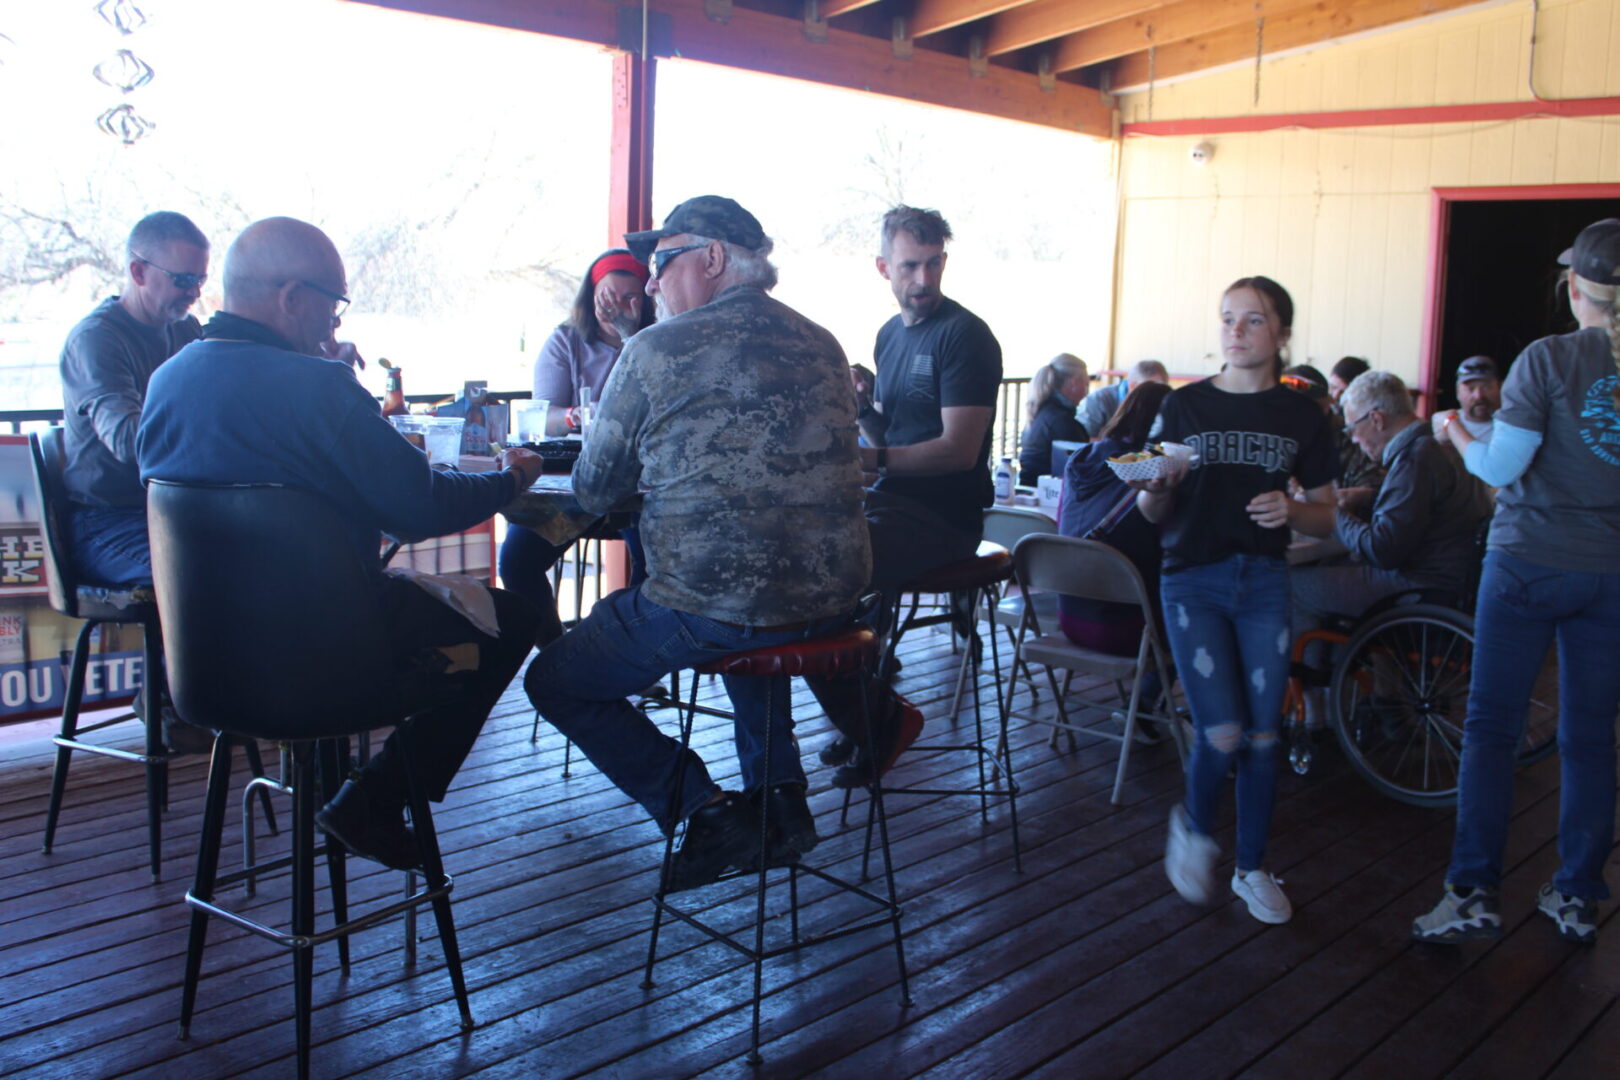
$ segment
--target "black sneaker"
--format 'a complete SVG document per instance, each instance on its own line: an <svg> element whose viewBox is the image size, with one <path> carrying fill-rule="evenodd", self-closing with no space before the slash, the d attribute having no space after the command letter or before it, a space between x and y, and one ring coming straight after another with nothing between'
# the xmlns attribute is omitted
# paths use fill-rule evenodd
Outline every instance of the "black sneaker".
<svg viewBox="0 0 1620 1080"><path fill-rule="evenodd" d="M847 763L854 755L856 748L854 740L846 736L840 735L822 748L818 754L819 759L825 764L832 766L838 766Z"/></svg>
<svg viewBox="0 0 1620 1080"><path fill-rule="evenodd" d="M821 839L815 828L813 816L808 806L805 785L789 782L763 789L769 802L769 845L767 851L767 867L778 867L794 863L817 846ZM756 789L749 797L751 811L756 817L759 812L760 790Z"/></svg>
<svg viewBox="0 0 1620 1080"><path fill-rule="evenodd" d="M1549 882L1543 885L1538 895L1537 910L1553 921L1561 937L1567 940L1581 944L1592 944L1596 941L1598 908L1596 902L1560 892Z"/></svg>
<svg viewBox="0 0 1620 1080"><path fill-rule="evenodd" d="M162 709L161 724L164 742L170 753L176 755L199 754L210 754L214 748L215 736L213 732L186 721L175 712L172 706L165 704Z"/></svg>
<svg viewBox="0 0 1620 1080"><path fill-rule="evenodd" d="M404 805L390 805L374 799L364 780L351 778L345 782L339 792L316 816L316 822L323 831L356 855L374 860L391 869L402 870L421 869L421 862L412 828L404 822Z"/></svg>
<svg viewBox="0 0 1620 1080"><path fill-rule="evenodd" d="M738 792L724 792L722 800L699 808L689 816L684 840L670 867L668 885L669 892L683 891L715 882L730 868L744 869L757 866L760 853L758 818L751 811L750 801Z"/></svg>
<svg viewBox="0 0 1620 1080"><path fill-rule="evenodd" d="M191 724L180 718L166 692L163 692L160 710L160 732L164 745L172 755L201 754L211 754L214 744L214 733L208 730ZM144 705L145 697L144 693L137 693L132 704L133 713L145 723L146 718Z"/></svg>

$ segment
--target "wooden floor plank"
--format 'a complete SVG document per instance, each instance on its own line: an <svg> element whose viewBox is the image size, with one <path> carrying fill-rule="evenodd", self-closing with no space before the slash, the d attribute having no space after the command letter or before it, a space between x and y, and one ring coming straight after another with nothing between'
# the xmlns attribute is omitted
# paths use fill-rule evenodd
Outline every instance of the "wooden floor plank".
<svg viewBox="0 0 1620 1080"><path fill-rule="evenodd" d="M1450 815L1383 800L1327 751L1309 777L1283 776L1271 855L1298 910L1288 927L1261 927L1233 900L1204 911L1177 900L1163 877L1164 816L1183 786L1168 744L1134 752L1121 806L1108 803L1118 744L1084 739L1074 752L1047 746L1048 729L1019 716L1012 725L1026 870L1013 872L1008 807L995 803L983 822L973 799L892 796L889 810L914 1004L901 1008L893 944L879 929L766 964L762 1068L748 1067L750 964L685 927L665 928L653 989L640 987L661 838L642 812L578 756L564 778L562 736L544 724L531 743L532 711L515 685L492 715L437 820L456 888L456 916L478 1030L462 1036L430 918L414 969L406 969L399 921L358 934L347 977L330 945L316 952L315 1076L375 1080L532 1077L861 1077L1378 1076L1605 1075L1620 1044L1620 929L1592 950L1567 947L1527 905L1556 860L1557 762L1523 773L1509 851L1509 934L1498 944L1436 951L1407 943L1410 916L1433 899L1450 842ZM34 1079L280 1080L292 1066L290 959L263 940L213 923L191 1042L174 1039L188 912L180 901L195 858L206 762L187 758L173 764L162 883L148 880L142 771L116 761L76 755L55 852L38 851L53 750L46 727L0 751L0 1076ZM822 843L814 863L858 875L866 803L857 797L847 827L838 826L841 798L814 752L830 737L809 693L796 685L794 705ZM945 721L958 660L942 634L907 639L900 689L925 709L929 739L948 739L971 726L971 708L953 726ZM752 916L752 881L740 879L687 897L707 917L741 927ZM700 718L692 743L722 786L738 783L728 721ZM895 778L925 786L963 784L977 773L970 756L910 756ZM401 875L350 859L354 904L396 893ZM847 902L808 884L801 898L806 927L854 917ZM287 907L283 876L229 900L278 923ZM242 851L234 799L222 860L234 867ZM771 894L772 931L786 924L785 895ZM703 681L700 697L723 705L721 685ZM131 727L110 737L133 748L139 734ZM979 701L993 717L997 691L986 687ZM1027 685L1017 692L1019 714L1032 711ZM286 840L261 837L261 851L281 851ZM1230 809L1217 838L1231 846Z"/></svg>

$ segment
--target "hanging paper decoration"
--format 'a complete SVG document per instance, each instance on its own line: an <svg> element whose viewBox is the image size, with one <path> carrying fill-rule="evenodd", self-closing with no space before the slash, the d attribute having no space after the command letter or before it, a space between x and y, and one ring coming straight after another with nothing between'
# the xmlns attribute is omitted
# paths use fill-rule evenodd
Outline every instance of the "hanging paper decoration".
<svg viewBox="0 0 1620 1080"><path fill-rule="evenodd" d="M127 48L121 48L112 56L96 65L92 73L99 82L126 95L147 85L155 75L151 66ZM103 132L118 138L126 146L131 145L152 131L156 125L138 114L130 104L124 103L106 109L97 119L97 126ZM98 0L92 11L125 38L145 26L148 16L131 0Z"/></svg>
<svg viewBox="0 0 1620 1080"><path fill-rule="evenodd" d="M114 56L97 64L93 71L94 76L105 85L118 89L127 94L151 81L154 75L153 69L128 49L120 49Z"/></svg>
<svg viewBox="0 0 1620 1080"><path fill-rule="evenodd" d="M93 9L104 21L126 36L140 29L145 25L147 18L143 11L130 0L100 0Z"/></svg>
<svg viewBox="0 0 1620 1080"><path fill-rule="evenodd" d="M124 145L132 145L138 140L156 128L155 124L136 113L132 105L126 103L108 109L97 118L97 126L102 132L119 138Z"/></svg>

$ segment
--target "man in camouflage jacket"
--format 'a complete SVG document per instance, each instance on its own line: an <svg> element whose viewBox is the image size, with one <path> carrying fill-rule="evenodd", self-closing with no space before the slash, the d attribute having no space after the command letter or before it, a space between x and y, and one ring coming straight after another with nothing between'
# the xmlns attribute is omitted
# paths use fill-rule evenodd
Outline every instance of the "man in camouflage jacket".
<svg viewBox="0 0 1620 1080"><path fill-rule="evenodd" d="M767 295L777 275L766 257L772 245L752 215L730 199L704 195L677 206L660 229L627 235L627 244L653 271L646 289L659 305L660 321L630 338L604 390L597 417L574 473L574 489L584 509L605 513L641 492L647 581L603 599L579 626L543 651L529 669L524 685L536 707L668 833L689 822L669 886L685 889L712 881L727 869L755 866L759 858L758 799L770 798L774 828L768 858L780 861L808 851L819 841L804 798L805 778L791 734L787 677L728 677L744 793L721 791L699 759L661 731L626 698L668 672L741 651L821 636L846 624L871 574L853 396L845 354L830 333ZM768 726L772 745L768 766L763 750Z"/></svg>

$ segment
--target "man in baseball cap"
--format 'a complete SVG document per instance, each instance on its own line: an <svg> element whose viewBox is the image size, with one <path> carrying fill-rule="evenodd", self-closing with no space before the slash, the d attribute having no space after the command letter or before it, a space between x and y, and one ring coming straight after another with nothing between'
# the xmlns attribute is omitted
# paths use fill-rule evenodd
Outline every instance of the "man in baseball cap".
<svg viewBox="0 0 1620 1080"><path fill-rule="evenodd" d="M685 838L666 883L672 891L707 884L727 870L794 862L818 843L790 718L787 675L724 677L734 708L742 791L721 790L697 755L666 735L626 698L674 669L693 667L729 654L813 638L847 625L870 577L871 555L862 506L862 478L848 360L832 334L768 295L778 276L768 257L772 246L755 217L728 197L700 196L677 205L660 228L626 235L627 246L652 269L644 290L659 303L660 321L629 338L605 386L590 437L572 472L575 495L586 510L602 514L640 493L644 499L640 528L649 574L643 583L605 597L575 628L544 649L528 670L524 685L534 706L668 834L686 822ZM770 835L762 851L761 802L769 809Z"/></svg>
<svg viewBox="0 0 1620 1080"><path fill-rule="evenodd" d="M653 277L660 277L659 267L653 264L654 250L662 239L684 235L721 240L754 251L767 248L767 239L758 220L737 202L727 197L704 195L689 199L676 206L666 218L661 228L625 234L626 245L637 258L653 267ZM659 253L667 264L679 250L692 250L684 244L675 248L667 247Z"/></svg>
<svg viewBox="0 0 1620 1080"><path fill-rule="evenodd" d="M1491 356L1477 355L1464 360L1458 369L1456 390L1459 406L1458 419L1475 439L1489 442L1493 429L1492 418L1501 406L1501 384L1497 367Z"/></svg>

